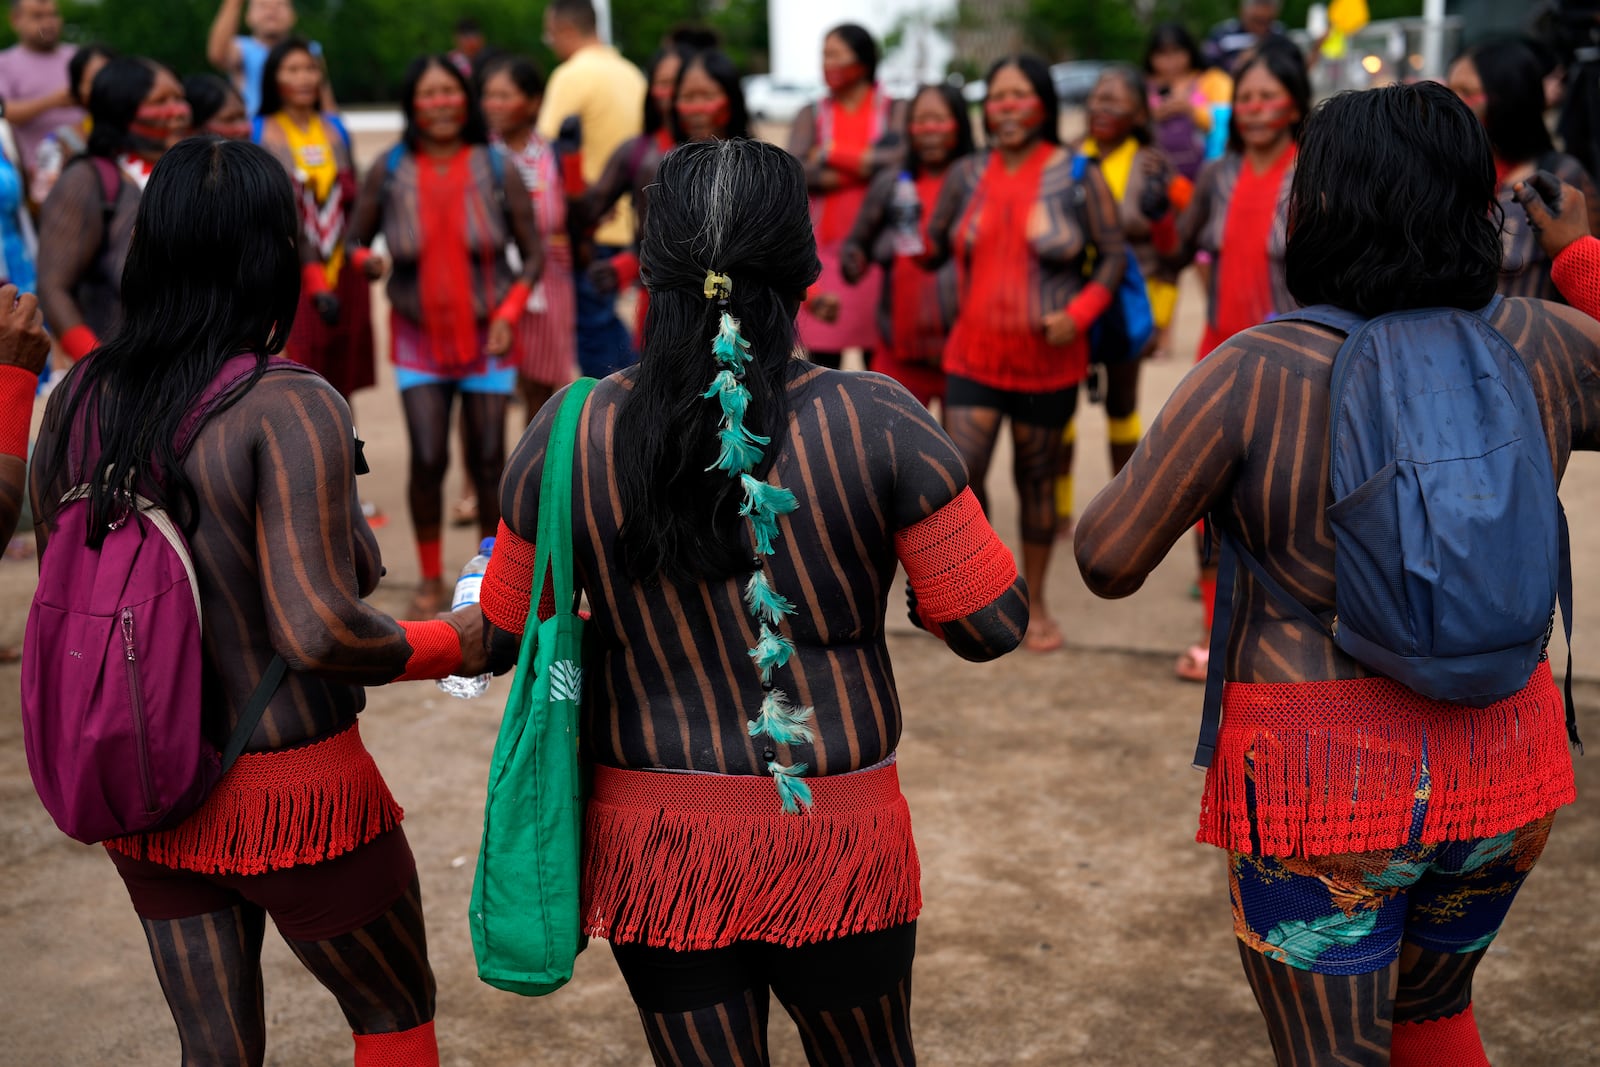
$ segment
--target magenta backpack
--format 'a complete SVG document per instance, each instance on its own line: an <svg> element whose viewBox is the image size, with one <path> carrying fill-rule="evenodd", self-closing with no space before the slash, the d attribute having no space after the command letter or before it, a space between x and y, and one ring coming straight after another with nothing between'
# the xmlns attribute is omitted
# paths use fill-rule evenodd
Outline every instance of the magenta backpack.
<svg viewBox="0 0 1600 1067"><path fill-rule="evenodd" d="M98 550L88 547L88 487L81 484L66 494L54 520L26 627L22 673L22 726L29 769L40 799L64 834L88 843L174 825L194 811L245 746L287 668L275 656L222 754L203 738L201 610L197 577L184 535L163 509L142 497L114 524ZM180 458L224 399L254 372L257 357L245 354L228 360L182 421L174 444ZM266 369L306 369L286 359L272 358ZM90 442L96 435L91 418L85 424Z"/></svg>

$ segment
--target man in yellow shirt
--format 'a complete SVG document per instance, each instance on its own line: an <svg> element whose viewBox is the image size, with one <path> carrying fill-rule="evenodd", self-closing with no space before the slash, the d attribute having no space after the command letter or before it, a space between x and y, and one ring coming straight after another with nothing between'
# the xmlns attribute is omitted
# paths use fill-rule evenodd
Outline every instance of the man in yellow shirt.
<svg viewBox="0 0 1600 1067"><path fill-rule="evenodd" d="M597 36L595 11L590 0L549 0L544 12L545 41L561 62L550 74L537 126L547 140L555 140L565 119L576 116L581 124L582 173L586 183L594 184L614 152L629 139L641 133L647 82L640 71ZM637 360L629 333L616 315L614 299L600 295L589 283L586 271L579 269L576 274L578 357L583 373L600 378ZM595 233L595 259L607 259L633 243L633 214L626 198Z"/></svg>

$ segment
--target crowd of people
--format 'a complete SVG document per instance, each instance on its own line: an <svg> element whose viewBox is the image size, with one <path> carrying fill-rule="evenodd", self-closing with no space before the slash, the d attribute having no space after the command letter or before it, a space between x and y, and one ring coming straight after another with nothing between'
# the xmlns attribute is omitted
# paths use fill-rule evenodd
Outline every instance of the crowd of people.
<svg viewBox="0 0 1600 1067"><path fill-rule="evenodd" d="M363 170L337 106L322 47L297 35L291 0L222 0L207 45L214 72L181 77L157 59L65 44L54 0L11 0L19 45L0 54L0 535L11 540L29 476L40 557L75 485L105 517L127 487L168 504L192 542L206 629L207 735L226 739L278 657L288 666L238 764L181 824L106 841L147 935L188 1063L261 1062L260 946L268 916L347 1014L359 1064L438 1064L420 890L398 811L355 726L367 685L510 669L545 586L534 570L543 466L565 388L578 376L602 379L584 405L573 458L575 566L593 629L581 748L596 770L585 841L584 930L610 939L657 1063L765 1062L768 989L796 1021L811 1063L914 1063L909 996L921 889L894 755L902 724L884 633L887 590L904 567L912 620L969 661L1063 648L1068 636L1047 595L1056 546L1069 542L1093 591L1125 596L1193 529L1206 634L1223 599L1207 542L1232 535L1317 611L1335 606L1325 471L1330 371L1342 334L1296 316L1302 304L1333 304L1364 317L1416 306L1479 310L1529 364L1558 473L1573 449L1600 447L1595 322L1549 303L1600 311L1600 193L1547 131L1546 67L1525 43L1484 43L1455 58L1442 85L1394 86L1314 105L1306 58L1276 22L1276 0L1252 0L1203 42L1177 22L1153 30L1141 65L1108 65L1086 100L1087 134L1070 144L1048 65L1025 53L992 64L976 119L959 89L935 83L897 100L878 82L879 44L859 25L834 26L821 43L826 94L799 113L784 148L754 140L737 68L709 31L677 29L640 71L600 37L591 0L548 0L542 18L555 69L490 47L476 22L461 20L450 52L416 58L400 87L401 139ZM1466 725L1285 618L1248 579L1226 666L1228 715L1207 784L1201 839L1227 850L1240 946L1281 1063L1486 1064L1471 1013L1470 976L1572 790L1559 695L1547 671ZM409 446L408 503L420 581L403 622L366 603L382 572L351 398L378 382L372 285L381 282ZM1206 294L1197 364L1145 436L1139 402L1141 363L1173 352L1179 275L1193 267ZM449 613L442 529L453 521L496 539L481 602ZM1081 394L1105 406L1113 484L1079 515L1072 475ZM986 519L990 465L1007 423L1020 521L1018 560ZM1287 948L1287 923L1358 914L1330 955ZM28 419L50 354L64 368L29 466ZM1294 749L1339 752L1356 777L1268 767ZM1204 637L1176 665L1185 680L1221 677ZM1489 776L1461 732L1506 738ZM197 404L230 373L243 384L195 423ZM469 491L445 500L454 440ZM528 428L508 456L507 418L518 399ZM1454 892L1484 903L1441 918L1439 901ZM1361 762L1374 731L1386 749L1381 769ZM852 350L875 375L840 370Z"/></svg>

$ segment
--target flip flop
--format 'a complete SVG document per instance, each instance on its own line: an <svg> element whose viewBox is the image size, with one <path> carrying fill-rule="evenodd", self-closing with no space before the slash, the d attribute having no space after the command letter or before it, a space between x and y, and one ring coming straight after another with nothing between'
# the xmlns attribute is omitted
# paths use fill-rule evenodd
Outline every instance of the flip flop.
<svg viewBox="0 0 1600 1067"><path fill-rule="evenodd" d="M1028 651L1041 654L1060 650L1065 644L1064 636L1056 621L1051 617L1032 619L1024 637L1023 644Z"/></svg>
<svg viewBox="0 0 1600 1067"><path fill-rule="evenodd" d="M1197 644L1187 649L1176 663L1175 670L1176 677L1185 681L1204 683L1207 679L1209 660L1209 647Z"/></svg>

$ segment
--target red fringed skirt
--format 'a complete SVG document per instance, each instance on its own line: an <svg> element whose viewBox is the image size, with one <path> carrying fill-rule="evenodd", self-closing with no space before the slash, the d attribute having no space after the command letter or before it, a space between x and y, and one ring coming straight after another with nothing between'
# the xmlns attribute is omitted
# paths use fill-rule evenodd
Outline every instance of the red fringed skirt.
<svg viewBox="0 0 1600 1067"><path fill-rule="evenodd" d="M1197 840L1236 852L1277 856L1334 855L1392 849L1407 843L1425 759L1431 780L1421 844L1489 838L1514 830L1576 799L1562 695L1545 662L1519 694L1481 709L1430 700L1385 677L1283 684L1226 683L1222 724L1215 756L1206 776Z"/></svg>
<svg viewBox="0 0 1600 1067"><path fill-rule="evenodd" d="M106 840L105 847L133 858L204 874L252 875L321 862L347 853L400 824L403 816L359 734L355 724L337 734L291 749L243 754L192 815L172 829Z"/></svg>
<svg viewBox="0 0 1600 1067"><path fill-rule="evenodd" d="M680 951L720 948L745 940L793 946L902 925L916 918L921 909L920 872L907 805L893 764L854 773L808 778L814 803L808 815L784 815L772 780L765 776L686 774L595 767L585 829L582 910L585 933L617 943L638 943Z"/></svg>

